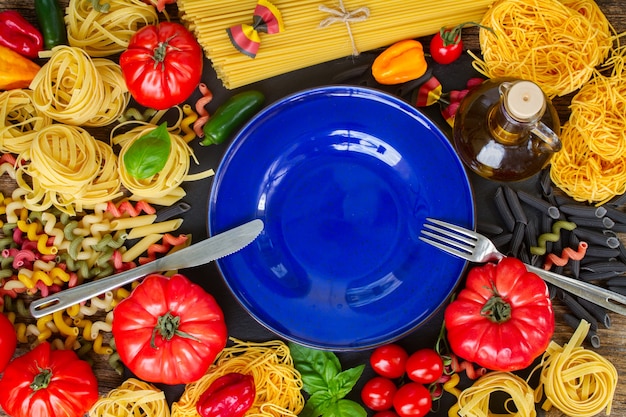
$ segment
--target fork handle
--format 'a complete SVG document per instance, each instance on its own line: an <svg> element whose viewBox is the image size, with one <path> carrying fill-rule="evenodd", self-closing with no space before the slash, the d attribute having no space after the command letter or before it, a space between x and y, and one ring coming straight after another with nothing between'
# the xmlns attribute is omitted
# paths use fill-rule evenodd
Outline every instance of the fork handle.
<svg viewBox="0 0 626 417"><path fill-rule="evenodd" d="M543 278L546 282L550 283L579 297L622 315L626 315L626 296L620 294L589 283L558 274L527 264L526 263L527 270L536 274Z"/></svg>

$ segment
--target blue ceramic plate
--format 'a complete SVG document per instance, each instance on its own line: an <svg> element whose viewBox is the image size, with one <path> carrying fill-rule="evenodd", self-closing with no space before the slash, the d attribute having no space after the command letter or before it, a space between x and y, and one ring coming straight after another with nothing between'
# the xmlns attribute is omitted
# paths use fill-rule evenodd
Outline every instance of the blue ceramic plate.
<svg viewBox="0 0 626 417"><path fill-rule="evenodd" d="M252 245L217 262L220 272L237 299L254 318L281 337L313 348L341 350L370 348L397 339L412 331L434 314L455 288L467 263L435 249L417 239L425 217L436 217L468 227L474 227L474 204L466 172L444 134L431 122L407 103L379 91L358 87L331 86L304 91L288 97L267 107L242 129L228 149L216 172L209 203L209 233L215 234L254 218L265 221L265 229Z"/></svg>

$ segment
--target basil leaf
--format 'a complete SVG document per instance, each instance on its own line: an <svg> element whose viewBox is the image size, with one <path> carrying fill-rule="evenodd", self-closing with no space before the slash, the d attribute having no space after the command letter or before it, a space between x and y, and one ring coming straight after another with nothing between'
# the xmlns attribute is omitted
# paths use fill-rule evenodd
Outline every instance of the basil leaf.
<svg viewBox="0 0 626 417"><path fill-rule="evenodd" d="M367 412L363 406L354 401L346 399L341 399L333 404L333 405L324 412L323 417L367 417Z"/></svg>
<svg viewBox="0 0 626 417"><path fill-rule="evenodd" d="M305 405L302 411L300 412L299 417L318 417L326 414L327 410L328 410L334 405L335 401L332 397L328 391L319 391L314 394L310 396Z"/></svg>
<svg viewBox="0 0 626 417"><path fill-rule="evenodd" d="M331 352L308 348L291 342L289 345L294 364L302 376L305 391L312 395L318 391L327 390L331 381L341 372L341 365L336 355Z"/></svg>
<svg viewBox="0 0 626 417"><path fill-rule="evenodd" d="M336 375L334 379L328 384L329 391L334 398L341 399L351 392L353 388L359 379L366 365L359 365L359 366L345 370Z"/></svg>
<svg viewBox="0 0 626 417"><path fill-rule="evenodd" d="M124 155L124 164L129 175L138 179L146 179L156 174L163 169L167 162L171 151L171 141L166 122L161 125L144 135L132 143Z"/></svg>

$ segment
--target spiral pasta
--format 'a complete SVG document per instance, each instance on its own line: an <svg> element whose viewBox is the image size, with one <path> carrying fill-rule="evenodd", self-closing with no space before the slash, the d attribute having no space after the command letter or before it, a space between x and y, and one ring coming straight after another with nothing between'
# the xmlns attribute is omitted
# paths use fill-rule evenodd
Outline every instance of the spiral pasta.
<svg viewBox="0 0 626 417"><path fill-rule="evenodd" d="M158 23L158 15L154 7L140 0L107 0L107 9L105 13L93 7L93 2L82 0L71 0L66 10L65 22L67 27L69 44L74 47L78 47L84 50L92 57L103 57L120 53L127 49L131 37L139 28Z"/></svg>
<svg viewBox="0 0 626 417"><path fill-rule="evenodd" d="M130 100L130 96L119 65L105 58L91 59L83 49L61 45L52 49L50 58L31 82L30 87L33 92L33 102L38 111L59 122L73 125L90 127L105 126L115 121L122 113Z"/></svg>
<svg viewBox="0 0 626 417"><path fill-rule="evenodd" d="M531 80L537 83L549 97L562 96L577 90L592 77L595 67L606 59L612 46L613 39L608 21L595 2L591 0L579 0L562 2L558 0L499 0L490 7L481 21L481 25L492 30L480 29L481 60L475 56L474 67L481 73L490 78L506 76Z"/></svg>

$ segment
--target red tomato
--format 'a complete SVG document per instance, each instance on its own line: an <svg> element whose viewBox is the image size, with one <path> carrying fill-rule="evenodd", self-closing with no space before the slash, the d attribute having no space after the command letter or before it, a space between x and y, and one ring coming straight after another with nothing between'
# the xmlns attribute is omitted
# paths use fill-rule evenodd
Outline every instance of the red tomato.
<svg viewBox="0 0 626 417"><path fill-rule="evenodd" d="M17 337L13 325L7 317L2 313L0 313L0 373L2 372L10 361L15 351L17 344Z"/></svg>
<svg viewBox="0 0 626 417"><path fill-rule="evenodd" d="M416 351L409 356L406 363L406 369L408 377L413 381L423 384L430 384L436 382L442 375L444 370L444 366L442 358L435 350L428 348L424 348Z"/></svg>
<svg viewBox="0 0 626 417"><path fill-rule="evenodd" d="M193 93L200 81L202 74L204 56L201 48L192 33L179 23L169 22L162 22L156 25L149 25L142 28L133 35L126 50L120 56L120 64L128 89L135 100L141 105L158 110L166 109L183 102Z"/></svg>
<svg viewBox="0 0 626 417"><path fill-rule="evenodd" d="M551 341L555 326L554 312L546 283L537 275L527 271L526 267L519 259L508 257L496 263L490 263L473 267L468 273L465 286L454 300L445 308L444 319L450 348L457 355L488 369L499 371L513 371L523 369L531 365L536 358L543 354Z"/></svg>
<svg viewBox="0 0 626 417"><path fill-rule="evenodd" d="M450 64L459 58L463 50L463 42L462 42L460 30L455 31L456 28L451 30L441 28L440 32L439 32L434 35L430 43L430 53L432 57L437 63L444 64Z"/></svg>
<svg viewBox="0 0 626 417"><path fill-rule="evenodd" d="M394 397L393 404L395 410L400 417L422 417L430 412L432 404L432 398L430 392L424 385L414 382L410 382L401 386Z"/></svg>
<svg viewBox="0 0 626 417"><path fill-rule="evenodd" d="M379 376L376 376L365 383L361 392L361 398L365 406L375 411L380 411L389 410L393 405L394 397L397 391L397 387L393 381L387 378Z"/></svg>
<svg viewBox="0 0 626 417"><path fill-rule="evenodd" d="M378 347L373 351L370 357L370 363L374 371L380 375L389 378L399 378L405 373L405 366L408 356L407 351L402 347L396 344L387 344Z"/></svg>
<svg viewBox="0 0 626 417"><path fill-rule="evenodd" d="M80 360L74 351L68 350L52 350L49 343L43 342L32 350L13 360L6 368L0 383L0 405L5 412L13 417L56 417L83 416L98 399L98 384L91 367L86 361Z"/></svg>
<svg viewBox="0 0 626 417"><path fill-rule="evenodd" d="M151 382L158 382L170 384L180 384L195 381L205 373L219 352L225 347L227 339L227 330L222 311L212 296L180 274L176 274L169 278L155 273L147 277L133 291L130 296L122 301L115 307L112 331L121 360L138 378Z"/></svg>

